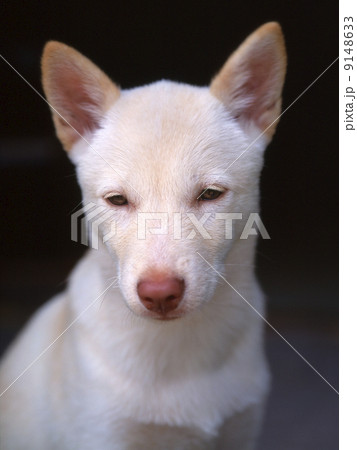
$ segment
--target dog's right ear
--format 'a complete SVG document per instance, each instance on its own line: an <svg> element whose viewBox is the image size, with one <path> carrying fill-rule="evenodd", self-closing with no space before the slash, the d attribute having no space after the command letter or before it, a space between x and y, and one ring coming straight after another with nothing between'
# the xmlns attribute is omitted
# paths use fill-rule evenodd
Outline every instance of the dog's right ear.
<svg viewBox="0 0 357 450"><path fill-rule="evenodd" d="M42 80L45 93L51 108L57 135L66 150L70 150L75 142L83 136L99 127L101 120L105 113L117 99L120 93L119 89L98 67L80 53L64 44L50 40L45 46L42 58Z"/></svg>
<svg viewBox="0 0 357 450"><path fill-rule="evenodd" d="M283 35L280 25L274 21L262 26L248 37L230 57L216 77L212 81L210 88L212 94L221 101L236 119L250 123L254 123L266 136L270 141L278 122L281 110L281 96L286 68L286 55Z"/></svg>

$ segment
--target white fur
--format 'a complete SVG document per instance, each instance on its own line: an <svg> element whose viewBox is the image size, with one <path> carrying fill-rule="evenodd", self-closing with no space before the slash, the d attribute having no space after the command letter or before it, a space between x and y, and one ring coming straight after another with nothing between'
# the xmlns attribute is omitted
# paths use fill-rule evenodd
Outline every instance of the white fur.
<svg viewBox="0 0 357 450"><path fill-rule="evenodd" d="M259 209L259 176L267 140L253 122L236 121L224 106L209 90L166 81L161 81L148 86L121 92L119 97L103 116L101 128L85 136L91 146L78 139L69 154L76 166L84 204L91 202L108 207L103 197L110 191L127 196L130 207L113 209L113 216L100 226L101 237L115 224L116 234L97 250L90 250L77 266L71 276L68 289L40 309L11 347L1 366L1 390L5 389L30 363L74 321L63 335L1 398L1 449L189 449L220 448L251 449L256 439L269 380L263 349L262 322L256 312L213 271L197 252L229 280L253 307L264 314L263 297L253 274L256 238L238 239L245 221L234 221L235 240L224 239L224 222L210 218L204 225L212 238L205 240L197 233L194 239L173 240L171 227L168 235L148 235L144 241L137 238L137 212L167 212L171 219L174 212L194 212L199 219L206 212L242 212L244 217ZM178 319L166 321L153 319L139 300L136 286L153 268L186 280L184 296L177 310ZM202 189L216 182L228 190L218 202L194 201ZM251 149L228 170L224 170L254 141ZM186 221L181 235L186 237L193 225ZM118 281L103 296L99 297L113 279Z"/></svg>

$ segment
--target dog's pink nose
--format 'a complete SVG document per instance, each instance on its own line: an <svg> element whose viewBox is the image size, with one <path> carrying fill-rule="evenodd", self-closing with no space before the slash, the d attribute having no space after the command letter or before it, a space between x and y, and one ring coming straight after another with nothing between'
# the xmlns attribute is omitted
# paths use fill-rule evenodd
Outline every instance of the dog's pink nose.
<svg viewBox="0 0 357 450"><path fill-rule="evenodd" d="M163 315L177 308L182 298L184 290L184 281L176 278L166 278L158 281L154 279L145 279L139 282L137 287L137 291L140 299L145 308L149 310Z"/></svg>

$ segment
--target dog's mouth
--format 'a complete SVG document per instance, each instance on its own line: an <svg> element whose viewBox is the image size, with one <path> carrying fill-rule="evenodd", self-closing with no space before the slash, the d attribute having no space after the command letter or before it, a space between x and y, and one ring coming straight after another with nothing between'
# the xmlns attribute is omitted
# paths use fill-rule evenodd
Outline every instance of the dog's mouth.
<svg viewBox="0 0 357 450"><path fill-rule="evenodd" d="M175 316L156 316L152 317L154 320L166 322L168 321L172 321L180 319L183 316L178 316L179 315Z"/></svg>
<svg viewBox="0 0 357 450"><path fill-rule="evenodd" d="M187 315L188 311L185 310L180 308L180 310L171 311L164 313L166 312L155 312L147 310L143 310L139 313L134 313L142 317L160 322L166 322L173 321L181 319Z"/></svg>

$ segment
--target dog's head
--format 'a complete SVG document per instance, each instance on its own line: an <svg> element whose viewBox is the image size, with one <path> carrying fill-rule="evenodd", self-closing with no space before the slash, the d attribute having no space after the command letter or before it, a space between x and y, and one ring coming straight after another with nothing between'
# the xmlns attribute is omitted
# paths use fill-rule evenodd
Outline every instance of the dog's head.
<svg viewBox="0 0 357 450"><path fill-rule="evenodd" d="M201 88L165 81L134 89L122 91L93 63L73 49L61 43L51 42L46 45L42 61L44 90L51 106L57 134L76 166L85 204L97 204L102 213L97 222L100 234L117 266L117 273L125 300L130 309L140 315L169 319L178 317L210 300L215 289L219 270L233 243L238 241L249 213L258 211L258 187L264 149L275 131L281 108L281 93L285 73L286 59L282 34L278 23L268 23L257 30L233 53L209 87ZM242 257L250 259L254 246L242 245Z"/></svg>

